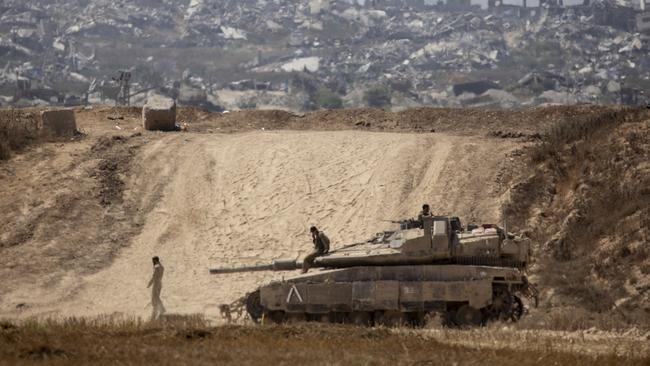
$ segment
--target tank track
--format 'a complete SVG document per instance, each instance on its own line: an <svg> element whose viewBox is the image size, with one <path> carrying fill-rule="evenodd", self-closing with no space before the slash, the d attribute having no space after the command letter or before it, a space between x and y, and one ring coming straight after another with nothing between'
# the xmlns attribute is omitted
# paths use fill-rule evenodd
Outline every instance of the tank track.
<svg viewBox="0 0 650 366"><path fill-rule="evenodd" d="M442 326L453 327L469 327L482 326L492 321L517 322L527 311L519 295L528 297L532 293L536 293L533 286L529 286L534 290L528 290L515 294L506 286L496 285L493 290L493 304L479 310L463 303L447 303L446 308L436 312L368 311L332 312L319 314L301 313L287 313L283 311L268 311L260 304L260 290L248 294L240 300L244 305L251 320L256 323L265 324L277 324L306 322L353 324L361 326L386 326L393 327L400 326L423 327L437 317Z"/></svg>

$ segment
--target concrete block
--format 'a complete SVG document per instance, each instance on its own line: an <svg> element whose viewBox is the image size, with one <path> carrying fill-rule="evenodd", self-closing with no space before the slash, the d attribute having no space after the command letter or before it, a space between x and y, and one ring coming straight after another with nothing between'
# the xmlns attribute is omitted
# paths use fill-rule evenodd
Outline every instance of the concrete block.
<svg viewBox="0 0 650 366"><path fill-rule="evenodd" d="M74 135L77 130L75 115L73 110L69 109L61 109L57 110L49 110L41 112L42 128L44 133L56 136L69 136Z"/></svg>
<svg viewBox="0 0 650 366"><path fill-rule="evenodd" d="M160 96L153 96L148 99L142 111L144 129L149 130L154 130L171 131L175 130L176 118L176 104L172 99Z"/></svg>

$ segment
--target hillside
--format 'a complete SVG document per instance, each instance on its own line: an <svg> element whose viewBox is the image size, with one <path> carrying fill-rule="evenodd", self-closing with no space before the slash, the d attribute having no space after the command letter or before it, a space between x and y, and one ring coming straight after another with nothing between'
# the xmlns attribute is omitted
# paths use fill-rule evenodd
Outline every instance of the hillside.
<svg viewBox="0 0 650 366"><path fill-rule="evenodd" d="M458 215L466 222L501 222L506 217L510 226L534 239L536 261L531 269L532 278L543 288L541 309L531 309L530 327L556 327L562 316L578 319L566 327L646 326L648 304L648 116L645 111L600 107L550 107L517 112L443 109L416 109L394 114L375 110L326 111L297 115L279 111L251 111L216 115L194 109L181 109L179 119L189 124L189 132L164 134L141 131L137 109L98 108L77 110L78 127L85 134L73 141L32 144L0 163L0 177L4 188L0 194L0 292L0 316L130 314L147 316L148 293L145 287L150 273L150 256L159 255L166 266L164 300L168 309L176 313L203 313L212 319L218 315L217 304L231 301L270 278L280 278L283 274L238 274L210 277L206 267L216 264L249 264L305 254L310 248L307 228L314 224L326 230L335 246L363 239L390 225L382 220L414 216L423 202L429 202L436 213ZM603 318L616 319L614 324L599 321Z"/></svg>
<svg viewBox="0 0 650 366"><path fill-rule="evenodd" d="M541 143L528 149L529 166L523 179L513 187L512 199L507 206L507 213L517 228L524 230L538 243L536 273L542 286L550 289L546 298L548 308L566 308L567 316L592 325L605 323L614 326L625 323L648 326L650 317L650 188L650 114L644 108L605 113L597 118L585 117L555 125Z"/></svg>

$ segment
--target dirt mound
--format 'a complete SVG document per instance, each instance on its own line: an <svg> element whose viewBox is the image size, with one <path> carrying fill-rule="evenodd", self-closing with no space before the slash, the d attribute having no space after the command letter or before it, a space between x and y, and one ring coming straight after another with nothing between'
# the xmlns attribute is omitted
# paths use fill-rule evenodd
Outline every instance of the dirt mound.
<svg viewBox="0 0 650 366"><path fill-rule="evenodd" d="M245 110L226 113L212 113L196 107L178 107L177 117L178 123L187 123L191 132L238 132L256 130L356 130L398 132L441 132L466 135L492 136L506 138L530 139L550 129L553 125L583 118L595 118L618 108L599 106L548 106L513 111L486 109L424 108L415 108L396 113L374 108L323 110L300 114L279 110ZM138 107L94 107L75 109L77 117L82 122L80 126L81 130L111 132L128 131L132 132L139 131L142 123L142 109Z"/></svg>
<svg viewBox="0 0 650 366"><path fill-rule="evenodd" d="M431 127L443 131L454 131L458 132L475 130L483 132L490 131L496 131L519 132L523 134L532 134L542 132L555 124L572 120L581 116L596 116L612 109L600 106L579 106L575 107L561 106L550 106L510 111L506 110L476 109L426 108L419 108L409 109L399 113L400 119L407 121L409 126L419 126L423 128Z"/></svg>
<svg viewBox="0 0 650 366"><path fill-rule="evenodd" d="M0 194L0 210L5 216L0 222L0 251L0 276L4 279L0 285L0 290L3 294L14 293L17 297L10 300L3 295L2 304L9 300L21 310L42 302L61 301L54 292L43 292L43 286L53 287L62 282L71 290L80 283L83 275L95 272L109 264L120 249L130 244L130 239L140 230L143 210L133 198L125 198L124 175L131 169L133 158L146 139L141 136L100 138L94 143L85 140L63 144L46 144L36 147L5 163L2 169L9 173L3 177L3 188ZM29 299L26 306L23 296Z"/></svg>
<svg viewBox="0 0 650 366"><path fill-rule="evenodd" d="M535 271L540 282L549 291L546 297L549 306L578 305L588 310L607 314L623 322L650 326L650 206L650 114L643 110L619 110L604 114L596 118L583 117L569 122L557 124L546 136L543 143L529 149L530 163L529 175L513 188L512 200L506 207L511 222L521 229L529 230L529 234L539 245L536 255L538 261Z"/></svg>
<svg viewBox="0 0 650 366"><path fill-rule="evenodd" d="M380 109L370 108L360 108L351 110L329 110L313 112L306 115L303 122L304 126L315 126L316 128L335 129L343 127L352 128L364 128L377 130L386 129L393 129L399 127L399 122L394 113L385 111Z"/></svg>
<svg viewBox="0 0 650 366"><path fill-rule="evenodd" d="M511 111L484 109L416 108L395 113L373 108L366 108L339 110L322 110L299 115L284 111L272 110L252 110L233 112L226 114L214 114L198 113L193 109L183 121L189 123L193 131L211 131L218 130L222 132L267 129L323 130L360 129L373 131L418 132L449 132L466 135L486 135L496 133L506 136L527 137L538 134L546 130L555 123L568 121L585 116L594 117L611 110L611 107L591 106L568 107L564 106L553 106L523 110Z"/></svg>
<svg viewBox="0 0 650 366"><path fill-rule="evenodd" d="M90 177L95 178L98 184L95 190L95 195L99 200L100 204L104 206L123 202L123 195L125 187L123 176L130 171L130 165L132 160L141 146L141 133L137 133L128 137L124 136L100 137L90 150L95 156L100 158L95 171L91 172Z"/></svg>

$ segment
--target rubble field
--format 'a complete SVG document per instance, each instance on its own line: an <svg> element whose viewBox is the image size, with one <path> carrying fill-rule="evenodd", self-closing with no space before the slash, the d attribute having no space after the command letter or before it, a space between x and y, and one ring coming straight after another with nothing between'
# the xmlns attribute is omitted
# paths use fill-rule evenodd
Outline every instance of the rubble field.
<svg viewBox="0 0 650 366"><path fill-rule="evenodd" d="M649 48L650 14L638 1L546 1L469 1L393 0L389 1L333 0L268 1L256 0L210 0L154 1L142 0L36 1L9 0L0 5L0 105L27 106L105 104L144 104L149 93L161 93L178 100L180 105L199 106L213 110L282 109L300 112L318 109L377 107L399 110L421 106L516 108L548 104L614 104L641 105L649 102L650 74Z"/></svg>

